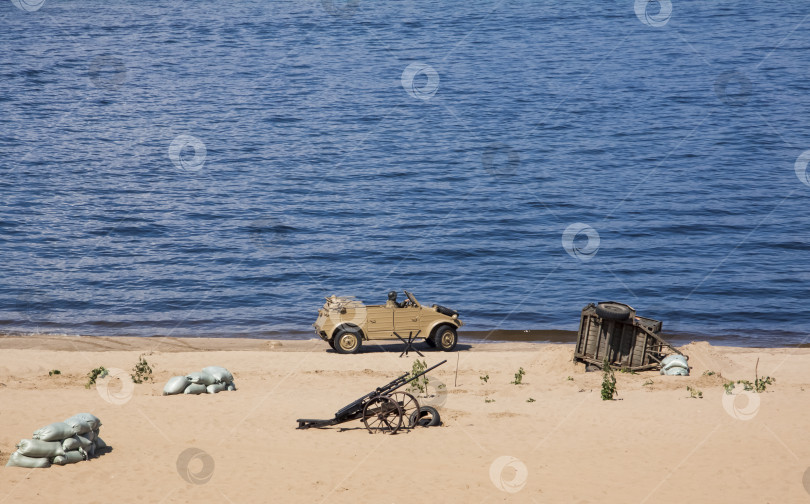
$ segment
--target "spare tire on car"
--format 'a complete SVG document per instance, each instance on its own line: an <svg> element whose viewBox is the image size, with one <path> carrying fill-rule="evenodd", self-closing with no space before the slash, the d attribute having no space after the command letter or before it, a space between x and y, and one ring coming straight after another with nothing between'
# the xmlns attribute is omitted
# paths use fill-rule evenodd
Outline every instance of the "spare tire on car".
<svg viewBox="0 0 810 504"><path fill-rule="evenodd" d="M436 304L432 306L436 309L437 313L438 312L451 317L456 316L458 316L458 312L449 308L439 305Z"/></svg>

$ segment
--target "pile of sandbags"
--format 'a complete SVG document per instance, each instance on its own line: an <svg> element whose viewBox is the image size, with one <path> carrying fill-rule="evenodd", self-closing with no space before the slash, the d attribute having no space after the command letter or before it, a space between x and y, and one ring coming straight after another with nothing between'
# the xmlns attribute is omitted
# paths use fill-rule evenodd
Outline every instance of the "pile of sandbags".
<svg viewBox="0 0 810 504"><path fill-rule="evenodd" d="M17 450L10 457L6 467L46 468L53 464L62 465L87 460L95 455L96 451L106 447L106 443L99 437L101 422L96 416L88 413L79 413L62 422L53 423L34 432L31 439L23 439L17 445Z"/></svg>
<svg viewBox="0 0 810 504"><path fill-rule="evenodd" d="M661 369L660 374L664 375L679 376L689 376L689 372L688 357L680 354L673 354L664 358L661 362Z"/></svg>
<svg viewBox="0 0 810 504"><path fill-rule="evenodd" d="M200 372L194 372L184 376L176 376L170 379L164 387L162 395L193 394L200 394L205 393L214 394L223 391L236 391L233 375L226 368L217 366L210 366L205 368Z"/></svg>

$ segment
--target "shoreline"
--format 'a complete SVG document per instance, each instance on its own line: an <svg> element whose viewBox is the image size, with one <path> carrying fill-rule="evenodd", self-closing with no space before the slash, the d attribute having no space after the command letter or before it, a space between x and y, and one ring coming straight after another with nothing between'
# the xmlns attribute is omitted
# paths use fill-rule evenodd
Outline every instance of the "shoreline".
<svg viewBox="0 0 810 504"><path fill-rule="evenodd" d="M123 340L129 339L138 340L194 341L205 340L225 342L246 341L260 342L265 341L291 342L296 341L323 341L311 332L289 333L286 337L281 334L270 336L246 336L242 335L228 336L165 336L161 335L145 336L121 335L88 335L53 332L0 331L0 341L7 339L80 338ZM576 344L577 331L550 329L535 330L459 331L459 343L466 344L520 343L543 344ZM661 336L674 346L682 346L694 342L706 342L714 346L738 348L773 349L786 348L810 348L810 342L793 344L771 345L740 344L737 337L721 336L708 337L708 335L680 333L669 334L665 332ZM365 344L367 346L384 346L400 344L398 340L384 340ZM256 346L239 343L236 348L256 348ZM225 345L220 343L214 347L220 347ZM179 348L184 345L176 344Z"/></svg>

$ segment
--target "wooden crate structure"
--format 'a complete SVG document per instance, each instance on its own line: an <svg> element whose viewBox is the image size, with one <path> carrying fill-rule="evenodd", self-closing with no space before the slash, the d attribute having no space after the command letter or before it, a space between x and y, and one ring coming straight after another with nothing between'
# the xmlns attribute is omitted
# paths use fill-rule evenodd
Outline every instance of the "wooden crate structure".
<svg viewBox="0 0 810 504"><path fill-rule="evenodd" d="M628 369L632 371L659 369L661 360L670 353L682 354L661 337L662 322L644 317L637 316L635 310L628 306L630 313L626 320L612 320L600 317L594 304L590 304L582 310L574 360L595 365L601 368L606 357L612 367Z"/></svg>

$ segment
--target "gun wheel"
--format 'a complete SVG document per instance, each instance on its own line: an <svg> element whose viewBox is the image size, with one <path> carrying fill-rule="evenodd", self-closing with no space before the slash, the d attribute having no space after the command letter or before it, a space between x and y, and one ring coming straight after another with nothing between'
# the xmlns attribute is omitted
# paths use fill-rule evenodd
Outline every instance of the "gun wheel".
<svg viewBox="0 0 810 504"><path fill-rule="evenodd" d="M389 396L378 396L367 402L363 410L363 420L364 424L370 433L394 434L399 430L403 423L403 413L402 409L396 400Z"/></svg>
<svg viewBox="0 0 810 504"><path fill-rule="evenodd" d="M410 422L413 413L420 410L420 406L418 400L412 394L404 392L394 392L389 396L399 405L402 410L403 416L407 423L406 428L413 428L415 425Z"/></svg>

